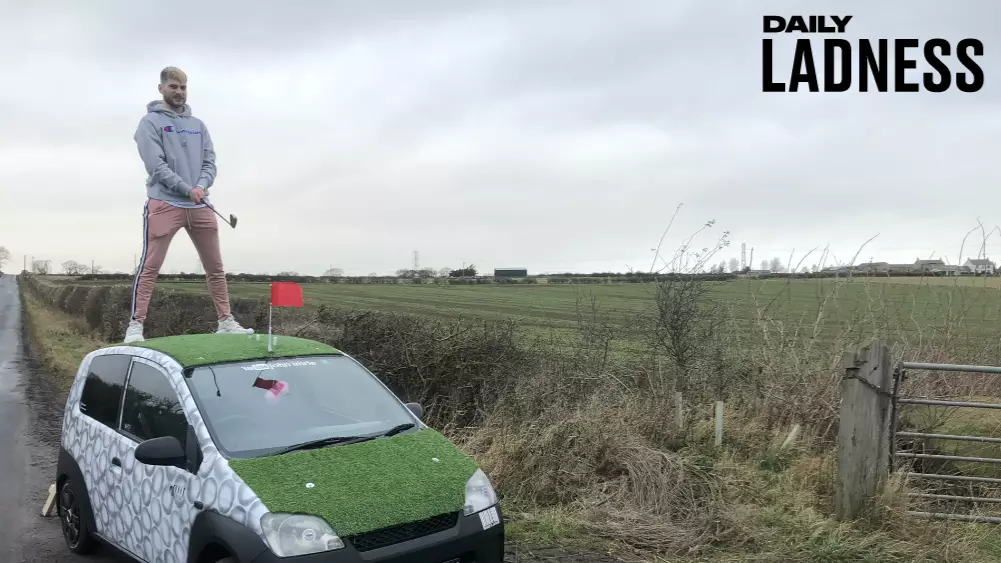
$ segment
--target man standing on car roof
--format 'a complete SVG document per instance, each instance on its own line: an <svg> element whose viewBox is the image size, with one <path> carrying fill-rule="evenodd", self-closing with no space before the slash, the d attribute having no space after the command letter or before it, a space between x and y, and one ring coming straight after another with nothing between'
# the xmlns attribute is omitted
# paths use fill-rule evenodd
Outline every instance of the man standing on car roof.
<svg viewBox="0 0 1001 563"><path fill-rule="evenodd" d="M218 225L214 211L208 207L207 191L213 185L216 175L215 151L208 129L200 119L192 115L190 106L186 103L187 75L177 67L166 67L161 71L158 89L163 99L147 103L147 112L140 120L134 139L148 175L146 185L148 198L143 211L143 248L133 287L130 323L126 331L125 343L143 341L143 325L158 274L172 239L181 227L186 230L196 249L206 274L207 284L218 318L218 333L253 333L236 322L231 313L226 279L221 256Z"/></svg>

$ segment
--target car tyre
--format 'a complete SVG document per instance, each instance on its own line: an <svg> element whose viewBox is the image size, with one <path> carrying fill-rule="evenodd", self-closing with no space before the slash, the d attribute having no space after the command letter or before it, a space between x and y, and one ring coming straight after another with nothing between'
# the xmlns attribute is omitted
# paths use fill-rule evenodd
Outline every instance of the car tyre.
<svg viewBox="0 0 1001 563"><path fill-rule="evenodd" d="M71 479L66 479L59 490L57 500L57 511L63 536L70 551L79 554L92 553L97 546L96 540L87 526L87 522L82 513L83 509L80 502L81 495L86 495L86 490L77 490Z"/></svg>

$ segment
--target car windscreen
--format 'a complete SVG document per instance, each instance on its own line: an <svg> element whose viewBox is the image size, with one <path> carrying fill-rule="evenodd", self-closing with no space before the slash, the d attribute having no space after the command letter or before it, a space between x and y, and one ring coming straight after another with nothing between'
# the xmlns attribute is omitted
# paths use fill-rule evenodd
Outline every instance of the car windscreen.
<svg viewBox="0 0 1001 563"><path fill-rule="evenodd" d="M326 438L378 434L399 425L416 422L409 410L370 373L354 360L343 356L313 356L196 367L186 379L216 445L227 457L238 458L268 454L295 444Z"/></svg>

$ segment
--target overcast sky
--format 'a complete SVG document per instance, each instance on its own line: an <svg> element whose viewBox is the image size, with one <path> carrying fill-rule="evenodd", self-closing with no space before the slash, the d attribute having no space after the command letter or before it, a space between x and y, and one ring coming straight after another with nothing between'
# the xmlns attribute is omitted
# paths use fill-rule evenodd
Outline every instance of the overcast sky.
<svg viewBox="0 0 1001 563"><path fill-rule="evenodd" d="M809 2L813 14L852 14L847 38L944 37L954 45L967 36L984 41L985 87L978 93L761 93L761 15L802 13L803 2L640 0L455 0L301 1L297 2L94 0L88 2L3 0L0 45L5 80L0 92L0 243L14 254L6 270L21 269L23 254L60 263L71 259L129 273L141 248L145 173L132 137L147 102L157 99L158 72L166 65L178 65L189 74L189 104L210 129L218 151L218 179L210 194L220 211L240 217L235 231L221 223L224 260L228 271L321 273L331 265L357 275L409 267L417 249L422 267L526 267L532 272L650 269L653 249L679 203L684 204L663 246L669 254L708 219L717 223L694 242L701 247L727 229L733 242L720 258L739 257L741 241L754 248L754 267L774 255L797 263L810 248L830 246L829 260L849 261L863 242L878 234L858 258L906 262L935 255L957 262L962 238L981 218L989 232L1001 223L1001 52L1001 6L995 1ZM194 271L199 261L183 231L171 248L163 271ZM775 79L785 78L792 66L791 37L776 43ZM1001 260L1001 233L989 238L988 253ZM962 259L976 252L979 242L970 237Z"/></svg>

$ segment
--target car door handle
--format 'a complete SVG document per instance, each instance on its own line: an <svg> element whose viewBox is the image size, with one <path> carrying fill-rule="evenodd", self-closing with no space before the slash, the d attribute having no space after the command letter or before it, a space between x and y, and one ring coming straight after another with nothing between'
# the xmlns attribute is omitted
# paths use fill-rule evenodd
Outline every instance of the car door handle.
<svg viewBox="0 0 1001 563"><path fill-rule="evenodd" d="M119 458L117 457L113 457L112 460L112 465L116 466L121 467L121 462Z"/></svg>

